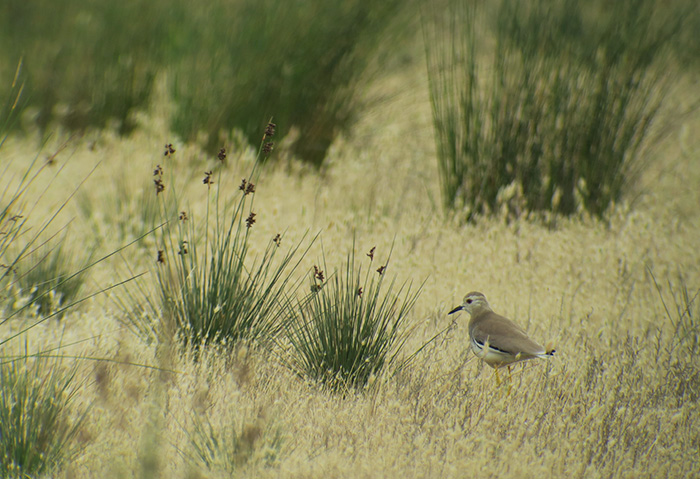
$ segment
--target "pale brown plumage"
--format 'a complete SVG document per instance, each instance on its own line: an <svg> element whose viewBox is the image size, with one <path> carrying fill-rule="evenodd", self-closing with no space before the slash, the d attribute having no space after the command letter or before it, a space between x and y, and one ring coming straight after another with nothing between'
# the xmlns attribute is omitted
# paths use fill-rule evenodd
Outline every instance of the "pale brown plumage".
<svg viewBox="0 0 700 479"><path fill-rule="evenodd" d="M510 320L494 312L491 308L483 294L478 292L471 292L466 295L462 304L452 310L449 315L461 310L467 311L471 317L468 326L472 350L476 356L482 359L492 367L496 368L519 361L535 358L544 358L553 354L554 350L547 351L544 347L532 340L522 328Z"/></svg>

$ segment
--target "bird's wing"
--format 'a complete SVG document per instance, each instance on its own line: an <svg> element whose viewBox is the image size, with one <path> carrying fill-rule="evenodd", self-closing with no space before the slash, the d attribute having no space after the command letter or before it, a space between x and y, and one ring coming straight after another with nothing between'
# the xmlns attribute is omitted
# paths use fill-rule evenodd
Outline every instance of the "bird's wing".
<svg viewBox="0 0 700 479"><path fill-rule="evenodd" d="M520 354L536 356L545 353L545 349L540 345L528 337L527 333L519 326L510 320L495 313L489 311L479 315L471 321L470 328L470 334L473 339L479 343L484 344L488 342L489 346L502 351L515 355Z"/></svg>

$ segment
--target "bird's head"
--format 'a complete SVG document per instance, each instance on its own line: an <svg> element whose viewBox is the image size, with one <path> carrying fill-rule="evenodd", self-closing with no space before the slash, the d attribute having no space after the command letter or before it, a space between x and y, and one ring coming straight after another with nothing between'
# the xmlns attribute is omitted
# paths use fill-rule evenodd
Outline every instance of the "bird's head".
<svg viewBox="0 0 700 479"><path fill-rule="evenodd" d="M491 307L483 294L479 292L469 292L464 298L462 304L450 311L449 314L452 314L462 310L467 311L471 316L483 310L491 310Z"/></svg>

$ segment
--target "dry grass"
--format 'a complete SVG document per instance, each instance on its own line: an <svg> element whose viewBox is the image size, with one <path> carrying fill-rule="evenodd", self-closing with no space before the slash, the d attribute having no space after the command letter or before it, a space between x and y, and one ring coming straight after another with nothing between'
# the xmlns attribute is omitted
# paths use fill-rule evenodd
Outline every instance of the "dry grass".
<svg viewBox="0 0 700 479"><path fill-rule="evenodd" d="M448 329L397 376L379 378L364 394L332 395L285 369L274 355L241 347L227 354L213 347L197 363L178 355L175 345L143 345L120 321L121 312L108 295L99 296L66 315L60 323L49 321L31 331L30 345L83 342L64 348L64 353L106 358L114 362L82 360L79 374L86 378L76 395L77 411L92 405L79 434L83 452L60 473L67 478L112 477L289 477L692 477L700 474L700 408L700 363L694 345L700 332L696 294L700 286L700 162L700 139L690 133L700 130L698 115L680 120L674 133L652 150L655 161L640 185L640 195L632 205L620 204L606 223L584 218L560 220L555 227L496 218L465 226L446 218L436 208L439 192L425 76L407 72L387 79L377 89L393 92L398 84L404 93L375 107L355 129L354 136L334 143L328 168L322 174L296 171L294 166L269 166L257 184L251 255L260 255L275 233L287 231L282 243L291 247L308 232L320 232L327 265L341 265L354 240L361 251L376 245L378 254L386 255L394 243L389 273L425 286L407 322L417 327L405 350L409 354L442 329ZM206 190L200 179L216 160L181 144L171 160L162 160L162 145L172 140L155 112L130 139L117 139L106 133L75 140L55 161L66 168L47 194L59 198L101 159L102 163L84 188L109 233L112 178L124 178L136 202L154 163L169 161L192 212L202 211ZM539 342L555 344L558 353L550 362L531 362L514 370L510 389L497 386L490 369L482 367L467 349L466 315L451 325L446 313L469 289L485 292L495 310L520 322ZM89 272L88 284L104 287L133 272L153 270L157 248L150 239L121 258L113 258ZM231 152L220 186L235 192L254 155L250 152ZM32 158L37 150L35 141L10 137L1 151L5 158ZM73 221L71 246L97 239L91 222ZM304 259L298 273L305 276L322 255L319 241ZM196 451L213 438L221 444L206 467ZM696 92L690 79L671 94L680 104ZM100 248L109 251L121 245L116 235L100 234ZM692 317L683 314L683 287L690 293ZM22 321L15 319L3 326L2 335ZM49 153L63 142L58 138L45 147ZM78 215L78 205L65 218ZM157 366L157 371L133 364Z"/></svg>

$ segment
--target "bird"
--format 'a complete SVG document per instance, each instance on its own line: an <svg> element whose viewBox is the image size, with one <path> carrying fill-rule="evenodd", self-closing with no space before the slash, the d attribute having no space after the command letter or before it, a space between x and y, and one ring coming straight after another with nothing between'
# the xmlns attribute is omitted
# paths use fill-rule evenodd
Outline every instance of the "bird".
<svg viewBox="0 0 700 479"><path fill-rule="evenodd" d="M555 352L554 348L548 350L530 338L522 328L512 321L494 312L483 293L472 291L465 296L462 304L451 310L448 314L453 314L463 310L470 314L470 320L468 326L471 348L475 355L495 370L497 381L500 385L500 380L498 376L498 368L507 365L510 373L510 365L517 362L537 358L546 358L552 356Z"/></svg>

